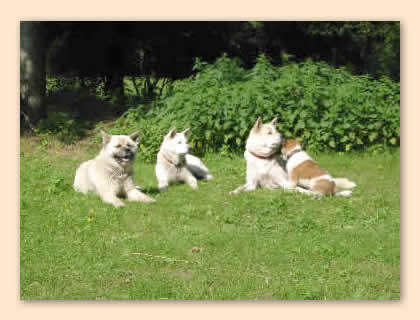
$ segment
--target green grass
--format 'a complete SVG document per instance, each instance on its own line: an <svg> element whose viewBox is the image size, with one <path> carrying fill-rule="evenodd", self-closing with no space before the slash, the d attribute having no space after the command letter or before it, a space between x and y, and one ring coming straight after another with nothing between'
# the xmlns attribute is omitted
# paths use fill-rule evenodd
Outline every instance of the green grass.
<svg viewBox="0 0 420 320"><path fill-rule="evenodd" d="M319 199L280 190L261 190L229 197L228 192L245 182L245 160L238 155L231 158L212 154L203 159L215 177L214 181L200 183L197 192L184 185L173 186L164 194L157 193L153 165L142 163L140 154L135 164L136 182L158 201L154 204L128 203L125 208L117 209L105 204L94 194L84 195L75 192L72 187L75 170L81 162L94 156L99 148L73 146L71 150L46 150L27 138L21 138L20 295L23 300L68 299L213 300L329 300L400 299L400 179L399 150L393 154L324 154L316 157L321 165L337 176L349 177L358 184L351 198L336 197ZM202 252L191 252L192 247L202 247Z"/></svg>

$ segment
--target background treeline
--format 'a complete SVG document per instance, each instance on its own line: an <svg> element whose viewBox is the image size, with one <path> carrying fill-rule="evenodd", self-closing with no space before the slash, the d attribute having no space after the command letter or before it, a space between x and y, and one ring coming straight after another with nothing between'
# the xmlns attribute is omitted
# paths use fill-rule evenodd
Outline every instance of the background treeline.
<svg viewBox="0 0 420 320"><path fill-rule="evenodd" d="M290 55L295 61L301 61L309 57L315 60L323 60L334 66L345 66L355 73L368 73L376 77L387 75L395 80L399 80L400 64L400 33L399 22L45 22L43 25L51 43L47 58L48 75L76 75L81 77L108 76L118 73L124 75L152 75L177 79L191 75L194 58L199 57L206 61L213 61L223 53L240 58L246 68L252 67L256 62L257 55L263 53L276 64L284 62L284 55Z"/></svg>
<svg viewBox="0 0 420 320"><path fill-rule="evenodd" d="M196 123L191 107L202 113L215 115L202 121L201 135L207 138L202 144L208 149L243 147L239 140L244 138L243 126L228 125L228 112L233 112L232 121L241 119L239 112L250 119L259 114L289 114L284 130L304 138L314 145L325 145L333 149L348 151L367 145L399 145L399 133L400 22L159 22L21 22L21 128L31 127L36 132L59 132L63 138L81 134L84 129L83 119L98 121L111 113L113 117L124 114L121 119L127 119L129 114L140 121L157 114L172 116L173 121L182 117ZM349 134L356 120L343 121L350 116L348 109L358 113L357 121L361 126L372 125L362 134ZM333 137L329 137L308 123L316 123L339 132ZM330 120L334 111L337 122L346 123L342 134L335 121ZM375 125L366 120L374 115L380 118ZM216 129L218 132L210 144L209 132ZM224 123L212 127L209 123L218 119ZM306 134L323 138L302 137ZM382 129L389 133L373 133ZM386 123L394 123L384 129Z"/></svg>

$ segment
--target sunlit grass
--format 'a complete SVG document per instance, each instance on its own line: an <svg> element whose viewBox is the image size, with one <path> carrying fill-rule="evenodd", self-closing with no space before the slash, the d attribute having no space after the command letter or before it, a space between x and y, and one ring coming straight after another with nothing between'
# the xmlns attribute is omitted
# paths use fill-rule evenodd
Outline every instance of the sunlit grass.
<svg viewBox="0 0 420 320"><path fill-rule="evenodd" d="M358 184L351 199L339 197L319 199L280 190L259 190L230 197L227 193L245 181L245 160L240 157L223 157L213 153L203 159L216 178L211 182L200 182L197 192L184 185L173 186L164 194L157 193L153 165L142 163L141 153L135 163L136 180L157 202L153 204L128 203L125 208L117 209L105 204L94 194L84 195L74 192L72 185L75 171L80 162L93 157L99 148L83 146L63 151L43 148L29 139L22 138L21 142L20 291L21 299L131 299L248 300L279 299L283 300L400 299L400 174L399 154L323 154L317 157L321 165L337 176L350 178Z"/></svg>

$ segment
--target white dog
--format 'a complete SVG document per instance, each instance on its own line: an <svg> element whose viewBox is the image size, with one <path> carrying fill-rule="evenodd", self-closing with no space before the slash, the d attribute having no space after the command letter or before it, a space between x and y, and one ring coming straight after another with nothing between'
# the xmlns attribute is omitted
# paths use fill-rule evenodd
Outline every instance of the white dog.
<svg viewBox="0 0 420 320"><path fill-rule="evenodd" d="M116 207L123 207L124 204L119 197L126 197L129 201L150 202L156 201L140 191L133 181L133 171L132 166L138 147L138 142L139 136L137 132L129 136L123 135L110 135L101 130L103 142L103 146L98 156L91 160L82 163L76 172L74 183L74 189L79 192L86 193L90 191L97 193L104 202L114 205Z"/></svg>
<svg viewBox="0 0 420 320"><path fill-rule="evenodd" d="M188 154L190 147L187 140L187 135L189 129L184 130L183 132L177 133L175 128L172 128L164 138L157 156L157 162L155 170L159 189L162 191L166 190L170 184L183 182L188 184L192 189L197 189L197 179L209 180L213 178L208 169L199 158Z"/></svg>
<svg viewBox="0 0 420 320"><path fill-rule="evenodd" d="M259 187L274 189L282 187L287 189L288 183L288 177L284 167L284 162L280 154L280 150L282 142L282 137L276 128L277 119L275 118L269 123L263 124L260 116L253 127L249 135L246 145L246 149L244 155L247 163L246 180L246 184L239 187L230 193L235 194L245 191L252 191Z"/></svg>
<svg viewBox="0 0 420 320"><path fill-rule="evenodd" d="M292 190L311 195L319 195L319 193L309 190L298 185L293 185L289 180L289 176L286 170L286 160L282 158L281 149L283 142L281 134L276 129L277 118L275 118L269 123L263 124L260 116L253 127L248 138L244 155L247 163L246 184L239 187L229 194L236 194L245 191L252 191L259 187L264 187L270 189L283 188L287 190ZM332 180L340 187L351 187L353 183L344 178L333 178Z"/></svg>

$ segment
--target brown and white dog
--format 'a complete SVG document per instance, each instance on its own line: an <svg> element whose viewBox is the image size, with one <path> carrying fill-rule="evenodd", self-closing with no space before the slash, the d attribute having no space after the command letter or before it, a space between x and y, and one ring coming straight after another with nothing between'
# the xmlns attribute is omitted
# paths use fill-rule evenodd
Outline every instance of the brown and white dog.
<svg viewBox="0 0 420 320"><path fill-rule="evenodd" d="M286 170L288 174L289 184L289 189L294 189L298 186L305 188L313 192L314 195L319 195L323 196L327 195L348 196L352 194L352 190L343 190L346 189L351 189L355 187L355 183L345 178L334 178L326 171L319 166L302 148L300 141L293 139L288 139L283 142L281 151L284 159L287 161L286 166Z"/></svg>

